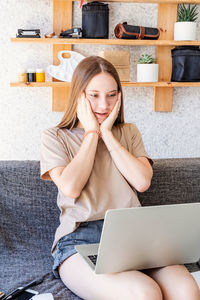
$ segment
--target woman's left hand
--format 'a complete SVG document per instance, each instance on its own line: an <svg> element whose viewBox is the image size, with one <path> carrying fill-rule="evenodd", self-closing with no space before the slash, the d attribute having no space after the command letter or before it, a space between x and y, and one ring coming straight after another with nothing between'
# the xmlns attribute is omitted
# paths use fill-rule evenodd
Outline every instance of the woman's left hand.
<svg viewBox="0 0 200 300"><path fill-rule="evenodd" d="M113 109L109 115L103 122L100 127L100 130L103 135L103 132L107 131L111 131L113 125L119 113L120 108L121 104L121 94L119 91L118 96L118 98Z"/></svg>

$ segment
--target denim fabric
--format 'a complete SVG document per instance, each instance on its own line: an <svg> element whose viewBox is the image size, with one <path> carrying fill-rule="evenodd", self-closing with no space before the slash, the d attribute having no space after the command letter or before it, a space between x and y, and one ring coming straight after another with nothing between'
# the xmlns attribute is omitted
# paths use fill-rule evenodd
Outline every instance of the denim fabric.
<svg viewBox="0 0 200 300"><path fill-rule="evenodd" d="M57 244L56 249L54 256L53 273L56 278L59 278L59 274L57 269L62 262L69 257L74 254L77 253L76 248L75 250L74 245L99 243L100 241L101 234L104 220L98 220L96 221L84 222L80 224L78 228L73 232L61 238Z"/></svg>

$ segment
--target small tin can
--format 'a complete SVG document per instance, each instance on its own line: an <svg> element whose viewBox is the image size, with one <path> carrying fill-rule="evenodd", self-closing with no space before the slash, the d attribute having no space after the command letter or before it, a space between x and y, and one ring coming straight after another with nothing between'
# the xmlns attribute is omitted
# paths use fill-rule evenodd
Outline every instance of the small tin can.
<svg viewBox="0 0 200 300"><path fill-rule="evenodd" d="M34 70L32 69L27 69L27 81L30 82L35 82L36 80L36 74Z"/></svg>
<svg viewBox="0 0 200 300"><path fill-rule="evenodd" d="M27 82L27 74L25 70L20 70L19 74L18 75L19 82Z"/></svg>
<svg viewBox="0 0 200 300"><path fill-rule="evenodd" d="M36 69L36 82L45 82L45 73L43 69Z"/></svg>

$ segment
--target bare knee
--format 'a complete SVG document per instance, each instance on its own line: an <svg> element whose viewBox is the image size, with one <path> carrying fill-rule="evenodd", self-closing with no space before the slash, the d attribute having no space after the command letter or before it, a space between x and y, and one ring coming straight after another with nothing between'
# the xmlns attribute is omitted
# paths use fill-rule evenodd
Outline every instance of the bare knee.
<svg viewBox="0 0 200 300"><path fill-rule="evenodd" d="M131 272L125 272L113 274L109 274L95 275L88 266L78 254L75 254L69 259L63 263L59 269L59 271L62 281L76 294L81 298L89 300L89 299L96 300L155 300L162 300L162 294L160 289L157 283L151 278L147 276L140 272L135 271Z"/></svg>
<svg viewBox="0 0 200 300"><path fill-rule="evenodd" d="M183 280L182 284L181 284L175 288L176 299L179 300L189 300L187 299L196 300L200 300L200 294L198 286L196 282L191 277L191 280Z"/></svg>
<svg viewBox="0 0 200 300"><path fill-rule="evenodd" d="M123 287L126 291L126 297L125 297L122 299L131 300L135 299L140 300L161 300L163 299L161 290L156 282L153 282L153 279L152 282L143 284L142 285L138 284L137 287L135 284L134 287L131 283L131 282Z"/></svg>
<svg viewBox="0 0 200 300"><path fill-rule="evenodd" d="M173 266L166 267L166 274L164 268L163 270L166 276L163 277L163 279L161 275L161 285L163 289L164 298L167 300L174 300L172 299L181 300L200 300L200 295L199 288L196 282L193 277L184 266L177 265Z"/></svg>
<svg viewBox="0 0 200 300"><path fill-rule="evenodd" d="M162 293L160 289L157 285L147 285L141 288L141 289L137 291L138 295L136 298L136 299L141 300L160 300L164 299L162 297Z"/></svg>

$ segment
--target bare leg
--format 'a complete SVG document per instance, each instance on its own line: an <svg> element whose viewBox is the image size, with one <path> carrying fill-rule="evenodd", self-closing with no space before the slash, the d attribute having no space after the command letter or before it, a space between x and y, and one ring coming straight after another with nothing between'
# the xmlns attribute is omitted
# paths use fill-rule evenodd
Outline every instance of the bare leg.
<svg viewBox="0 0 200 300"><path fill-rule="evenodd" d="M94 273L81 256L77 253L78 254L73 255L63 262L59 268L59 273L62 280L65 285L76 294L82 298L86 300L132 300L162 300L162 293L157 283L153 279L141 272L137 271L130 271L118 273L106 274L100 274L98 275Z"/></svg>
<svg viewBox="0 0 200 300"><path fill-rule="evenodd" d="M200 294L198 286L192 275L189 272L185 266L181 265L173 265L175 266L170 266L162 268L156 269L154 269L144 272L153 278L159 285L162 291L164 300L200 300Z"/></svg>

